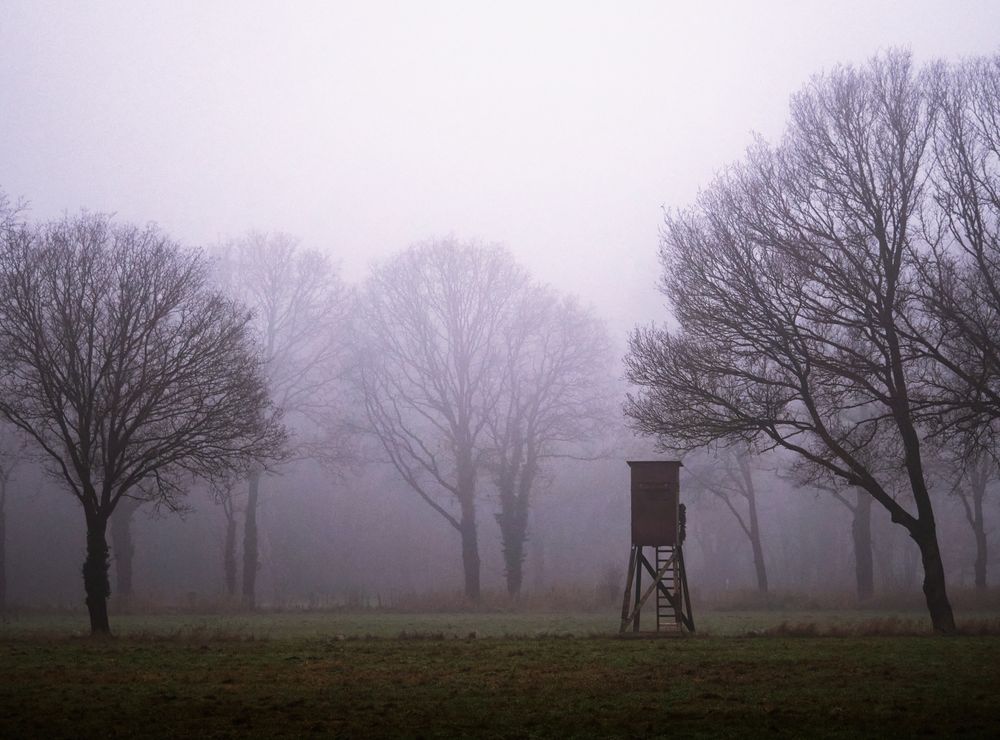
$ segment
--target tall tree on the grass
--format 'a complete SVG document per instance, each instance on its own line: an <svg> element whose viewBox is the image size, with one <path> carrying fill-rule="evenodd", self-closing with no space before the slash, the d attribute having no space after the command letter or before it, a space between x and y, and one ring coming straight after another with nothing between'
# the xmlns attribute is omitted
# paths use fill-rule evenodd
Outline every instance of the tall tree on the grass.
<svg viewBox="0 0 1000 740"><path fill-rule="evenodd" d="M828 469L814 464L798 456L791 468L790 481L802 492L814 491L828 495L851 512L851 539L854 558L856 593L859 602L869 601L874 595L875 583L875 560L871 518L873 497L862 488L848 486L843 479L833 476ZM856 457L869 469L873 471L883 487L892 493L896 499L905 498L908 485L905 475L896 461L897 455L891 434L881 438L872 438L864 449L855 450ZM928 467L938 469L940 465L933 463Z"/></svg>
<svg viewBox="0 0 1000 740"><path fill-rule="evenodd" d="M25 440L14 427L4 423L0 429L0 614L6 613L7 595L6 534L7 523L6 510L8 487L16 467L20 463L25 451ZM0 189L0 238L5 239L13 233L18 225L19 207L11 202L4 192Z"/></svg>
<svg viewBox="0 0 1000 740"><path fill-rule="evenodd" d="M183 249L155 229L113 223L106 216L86 214L35 227L22 226L5 231L0 249L0 414L38 444L48 458L50 472L62 479L83 509L87 537L83 576L92 634L108 634L109 558L106 534L109 519L125 494L177 507L191 476L214 477L274 458L284 441L284 431L271 414L266 385L245 309L209 286L209 266L200 253Z"/></svg>
<svg viewBox="0 0 1000 740"><path fill-rule="evenodd" d="M236 542L238 522L237 517L238 513L237 500L232 483L221 489L214 497L215 502L222 508L225 525L222 543L223 580L226 593L230 600L234 600L237 594L238 568Z"/></svg>
<svg viewBox="0 0 1000 740"><path fill-rule="evenodd" d="M941 106L932 141L932 166L929 170L930 197L921 222L930 247L917 258L919 307L906 327L908 340L930 360L924 378L924 413L933 428L936 441L967 459L996 454L1000 421L1000 55L955 65L934 78L934 89Z"/></svg>
<svg viewBox="0 0 1000 740"><path fill-rule="evenodd" d="M611 363L610 341L602 322L575 301L548 288L535 287L524 292L503 333L501 393L494 412L487 416L487 464L497 489L499 510L495 516L500 527L508 594L516 598L521 592L530 506L546 461L558 456L584 456L584 447L600 438L612 416Z"/></svg>
<svg viewBox="0 0 1000 740"><path fill-rule="evenodd" d="M329 257L317 251L299 248L297 239L287 234L251 232L217 249L217 279L224 289L252 309L254 326L263 355L263 368L272 402L290 431L289 451L294 458L315 458L334 464L345 461L346 446L340 422L341 408L337 385L341 379L346 342L347 292ZM242 597L244 608L253 609L256 605L256 585L259 566L257 517L261 492L262 468L250 471L244 511ZM235 490L230 486L220 493L227 520L224 558L227 585L232 575L230 565L236 558L228 549L236 545L230 527L236 503L230 498Z"/></svg>
<svg viewBox="0 0 1000 740"><path fill-rule="evenodd" d="M370 430L388 459L411 489L454 528L460 536L466 598L474 602L480 598L480 563L476 516L479 476L484 467L487 425L497 410L506 370L503 337L530 284L527 274L504 249L446 240L414 246L374 270L364 289L357 322L358 378Z"/></svg>
<svg viewBox="0 0 1000 740"><path fill-rule="evenodd" d="M135 548L132 525L135 515L144 502L140 499L125 495L119 502L109 521L109 532L111 539L111 550L115 567L115 589L118 610L130 610L133 594L133 567Z"/></svg>
<svg viewBox="0 0 1000 740"><path fill-rule="evenodd" d="M15 428L8 424L4 423L0 427L0 615L6 612L7 602L6 529L7 531L6 507L9 488L17 467L24 462L27 455L26 441L23 435Z"/></svg>
<svg viewBox="0 0 1000 740"><path fill-rule="evenodd" d="M925 369L909 330L918 302L920 235L915 223L926 198L926 173L937 108L926 79L914 72L908 54L892 53L874 59L863 68L839 68L815 79L793 99L790 124L780 146L755 145L741 165L732 167L700 196L695 208L667 217L661 252L665 268L663 288L674 309L680 330L642 329L632 335L627 375L641 390L626 406L638 429L659 437L664 445L686 448L739 440L759 445L784 447L873 497L919 546L924 569L923 595L935 630L954 632L931 496L924 469L918 405L914 398ZM896 470L904 472L915 510L905 507L865 458L865 449L873 439L883 440Z"/></svg>
<svg viewBox="0 0 1000 740"><path fill-rule="evenodd" d="M746 448L729 450L717 450L695 463L686 456L684 462L688 477L697 489L702 489L721 501L737 522L750 544L758 593L766 596L768 592L768 580L758 508L758 495L753 456Z"/></svg>
<svg viewBox="0 0 1000 740"><path fill-rule="evenodd" d="M976 589L985 590L987 583L988 549L988 533L984 508L984 502L990 486L1000 478L1000 471L994 458L981 453L959 462L958 472L952 491L960 502L964 516L972 532L975 544L975 555L973 564L974 582Z"/></svg>
<svg viewBox="0 0 1000 740"><path fill-rule="evenodd" d="M820 480L812 481L812 487L831 496L851 512L851 537L854 557L856 593L859 603L868 601L874 596L874 563L871 524L872 497L864 490L855 488L849 491L846 486L838 485L838 480L823 475Z"/></svg>

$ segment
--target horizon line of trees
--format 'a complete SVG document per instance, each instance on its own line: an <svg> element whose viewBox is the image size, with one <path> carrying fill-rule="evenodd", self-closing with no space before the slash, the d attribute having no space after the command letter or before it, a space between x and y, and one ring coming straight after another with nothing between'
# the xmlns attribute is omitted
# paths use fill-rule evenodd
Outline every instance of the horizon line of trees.
<svg viewBox="0 0 1000 740"><path fill-rule="evenodd" d="M502 246L444 238L413 245L377 265L357 288L345 286L330 258L287 235L251 232L203 251L183 247L153 226L139 227L87 212L44 223L27 223L23 207L0 194L0 414L11 431L0 448L0 604L4 600L3 510L12 469L24 458L38 462L80 503L87 535L83 579L93 634L109 634L109 534L115 551L119 591L130 592L131 520L141 504L181 512L193 487L208 486L226 520L222 561L227 592L255 609L260 561L257 513L272 477L310 459L335 476L366 463L383 462L458 538L466 600L481 599L480 516L485 501L493 503L509 596L522 591L532 506L558 460L606 458L617 444L613 343L593 310L535 279ZM666 449L690 455L693 488L709 492L747 539L759 591L769 591L756 467L768 451L780 450L783 475L801 491L821 492L849 509L859 600L873 594L872 501L877 502L914 542L923 564L925 601L935 630L955 631L934 512L941 494L955 494L976 542L976 587L985 587L988 543L983 501L997 476L996 435L1000 395L1000 57L914 68L908 53L888 52L859 67L840 67L816 78L792 100L790 127L777 145L758 141L686 209L667 214L661 242L662 284L678 328L641 327L631 335L625 376L637 388L624 405L634 427ZM238 516L243 515L242 558L236 553Z"/></svg>
<svg viewBox="0 0 1000 740"><path fill-rule="evenodd" d="M5 198L0 206L0 344L4 365L0 386L0 415L15 432L18 454L5 455L0 468L0 492L5 496L12 463L26 455L41 461L81 504L88 537L83 577L93 634L109 634L109 534L115 549L117 586L126 598L131 594L132 518L143 504L183 512L187 493L196 485L208 485L227 520L223 558L227 591L234 596L237 582L236 513L243 513L241 601L246 609L255 609L259 560L256 516L264 481L298 460L315 459L335 473L363 460L390 462L413 490L458 531L462 545L467 599L480 599L476 511L481 477L496 487L509 594L520 594L530 505L549 458L586 453L610 407L610 342L602 323L578 302L534 281L503 247L445 239L412 247L376 270L359 293L346 289L329 258L285 234L248 233L205 252L180 246L153 226L142 228L89 213L31 225Z"/></svg>

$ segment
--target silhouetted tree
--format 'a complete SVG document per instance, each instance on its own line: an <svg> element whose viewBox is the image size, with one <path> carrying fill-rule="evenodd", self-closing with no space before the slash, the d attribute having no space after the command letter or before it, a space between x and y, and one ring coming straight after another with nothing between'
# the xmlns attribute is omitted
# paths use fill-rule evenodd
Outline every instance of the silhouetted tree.
<svg viewBox="0 0 1000 740"><path fill-rule="evenodd" d="M135 551L135 545L132 533L132 524L134 515L143 502L125 495L119 502L110 518L111 553L115 563L115 590L120 608L126 610L130 609L133 593L133 559Z"/></svg>
<svg viewBox="0 0 1000 740"><path fill-rule="evenodd" d="M496 517L501 533L508 593L516 597L521 591L531 498L547 458L585 454L582 447L606 432L613 415L609 401L611 373L610 342L603 324L587 309L547 288L527 289L504 331L504 363L500 396L494 412L486 416L490 453L487 462L496 485L500 507Z"/></svg>
<svg viewBox="0 0 1000 740"><path fill-rule="evenodd" d="M910 342L934 362L929 363L918 398L924 401L924 412L938 437L975 455L977 450L995 454L1000 413L1000 199L1000 55L959 64L934 77L932 90L941 102L932 142L933 161L929 171L931 200L923 213L923 225L930 248L916 262L922 280L917 287L922 311L916 312L907 328Z"/></svg>
<svg viewBox="0 0 1000 740"><path fill-rule="evenodd" d="M24 438L20 435L16 429L4 423L0 429L0 614L5 613L7 604L6 555L6 508L9 486L16 468L23 462L26 456L26 446Z"/></svg>
<svg viewBox="0 0 1000 740"><path fill-rule="evenodd" d="M480 599L480 567L476 515L478 477L485 463L487 426L497 411L503 387L506 333L530 283L526 274L501 247L461 243L449 239L415 246L373 270L365 286L358 317L358 376L370 430L405 483L460 534L466 598ZM448 505L453 501L458 507L457 513Z"/></svg>
<svg viewBox="0 0 1000 740"><path fill-rule="evenodd" d="M696 488L701 488L721 501L736 521L750 544L758 592L765 596L768 592L768 580L758 510L758 497L751 454L747 450L736 449L714 451L695 464L686 457L685 462L688 477Z"/></svg>
<svg viewBox="0 0 1000 740"><path fill-rule="evenodd" d="M19 439L15 430L6 424L0 431L0 614L6 613L7 595L6 539L6 509L8 486L15 468L23 455L24 447L24 439ZM4 192L0 189L0 238L7 239L16 228L19 209L11 202Z"/></svg>
<svg viewBox="0 0 1000 740"><path fill-rule="evenodd" d="M871 511L872 497L861 489L854 489L853 496L837 487L835 481L827 484L817 484L817 488L828 493L851 512L851 534L855 565L855 574L856 592L859 602L869 601L874 595L874 565L871 524Z"/></svg>
<svg viewBox="0 0 1000 740"><path fill-rule="evenodd" d="M35 227L22 226L3 234L0 257L0 414L40 445L48 459L50 472L62 479L82 506L88 534L83 573L92 634L110 634L107 607L109 593L107 527L110 517L125 494L176 507L189 475L212 476L273 457L283 442L283 429L270 417L267 391L244 308L208 287L208 264L198 252L184 250L154 229L114 223L105 216L86 214Z"/></svg>
<svg viewBox="0 0 1000 740"><path fill-rule="evenodd" d="M223 540L223 568L224 582L227 596L231 599L235 597L237 592L237 584L238 570L236 551L237 517L237 503L233 490L229 488L219 496L219 504L223 511L225 522L225 530Z"/></svg>
<svg viewBox="0 0 1000 740"><path fill-rule="evenodd" d="M296 238L280 233L252 232L218 249L217 272L219 284L253 310L253 322L263 353L263 365L271 400L290 430L289 450L296 458L311 457L336 463L343 460L345 445L338 427L339 401L337 390L341 375L346 336L347 293L330 259L318 251L299 248ZM248 494L244 509L242 600L245 608L252 609L256 607L256 583L259 566L257 519L262 469L255 469L248 476ZM228 554L225 555L226 579L230 578ZM227 547L233 543L227 528Z"/></svg>
<svg viewBox="0 0 1000 740"><path fill-rule="evenodd" d="M935 128L936 102L904 53L893 53L876 58L863 68L840 68L817 78L793 99L790 125L780 146L754 145L743 163L728 170L700 196L694 209L668 216L663 236L664 290L672 304L680 330L641 329L632 334L627 375L642 391L629 399L627 410L639 430L658 436L665 445L691 448L722 441L784 447L875 498L919 545L924 569L924 595L935 630L954 631L931 498L923 468L918 404L910 393L920 387L925 369L910 334L917 305L919 235L914 227L925 198L927 150ZM916 511L905 507L866 460L866 447L879 439L896 468L904 472Z"/></svg>
<svg viewBox="0 0 1000 740"><path fill-rule="evenodd" d="M969 460L965 466L959 469L959 475L953 490L960 501L965 518L972 531L975 543L974 576L975 588L982 590L987 586L988 542L984 510L984 500L990 483L998 479L998 472L995 460L983 453Z"/></svg>
<svg viewBox="0 0 1000 740"><path fill-rule="evenodd" d="M859 602L869 601L874 596L874 554L871 523L872 498L867 492L856 488L852 490L840 480L831 476L828 470L799 459L791 468L791 473L787 476L779 474L779 477L789 480L801 491L813 490L830 496L851 512L851 538L854 557L856 593ZM905 489L905 484L897 475L894 481L890 470L880 472L879 477L896 490ZM877 468L879 464L878 444L873 444L865 462L866 466ZM863 457L864 452L858 451L859 457Z"/></svg>

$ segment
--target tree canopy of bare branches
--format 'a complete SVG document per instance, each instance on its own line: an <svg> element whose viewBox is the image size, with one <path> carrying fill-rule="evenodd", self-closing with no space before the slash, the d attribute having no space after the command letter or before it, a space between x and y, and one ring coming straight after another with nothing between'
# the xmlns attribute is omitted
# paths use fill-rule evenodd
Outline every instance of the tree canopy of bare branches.
<svg viewBox="0 0 1000 740"><path fill-rule="evenodd" d="M758 487L755 478L755 460L747 450L736 447L731 450L715 450L701 458L686 456L684 462L688 478L695 490L702 489L720 501L736 521L751 547L758 592L766 596L768 592L768 578L759 516Z"/></svg>
<svg viewBox="0 0 1000 740"><path fill-rule="evenodd" d="M290 431L289 452L297 458L314 458L332 464L342 464L347 458L346 436L341 421L343 410L341 387L347 338L348 293L329 258L318 251L300 248L296 238L282 233L251 232L222 246L217 253L216 276L226 292L250 308L253 314L252 325L263 353L263 369L271 401ZM244 523L242 595L244 606L251 609L256 606L256 577L259 568L257 514L260 491L260 469L250 471ZM225 557L226 579L229 584L234 539L227 534ZM231 523L233 501L225 501L226 521Z"/></svg>
<svg viewBox="0 0 1000 740"><path fill-rule="evenodd" d="M169 507L178 506L191 476L212 477L241 470L277 455L285 433L270 411L267 389L245 309L208 286L208 265L200 253L183 249L154 228L112 223L106 216L86 214L51 223L8 230L0 248L0 413L41 448L55 473L82 505L87 527L87 553L83 571L92 633L110 633L106 603L109 595L107 521L123 496L153 500Z"/></svg>
<svg viewBox="0 0 1000 740"><path fill-rule="evenodd" d="M528 276L503 249L445 240L415 246L374 270L366 285L359 310L359 381L370 428L387 456L407 484L460 534L466 598L474 601L480 598L480 563L476 515L477 478L484 462L483 440L499 402L504 371L504 334L529 284ZM452 511L448 498L458 504L459 512Z"/></svg>
<svg viewBox="0 0 1000 740"><path fill-rule="evenodd" d="M577 450L582 443L597 436L609 409L609 340L602 324L578 303L532 281L504 248L445 239L414 246L374 271L362 294L358 320L358 377L370 428L383 451L408 485L461 535L466 598L480 598L480 565L476 511L480 477L488 473L497 487L498 513L509 594L520 593L531 496L546 459Z"/></svg>
<svg viewBox="0 0 1000 740"><path fill-rule="evenodd" d="M791 121L779 146L757 142L743 162L730 168L702 193L694 207L668 216L663 234L664 291L672 305L681 330L641 329L632 335L627 374L640 390L628 400L627 411L640 431L659 436L664 445L686 448L739 441L786 448L848 484L865 490L904 527L920 549L924 570L924 592L933 627L946 632L955 629L938 544L931 494L923 467L921 415L928 410L926 348L913 334L923 299L921 275L930 251L921 234L920 217L930 192L927 175L940 108L934 86L939 68L916 72L907 53L888 53L860 68L842 67L816 78L792 100ZM898 496L890 480L902 474L912 506Z"/></svg>
<svg viewBox="0 0 1000 740"><path fill-rule="evenodd" d="M909 333L916 346L933 360L926 375L925 394L935 435L963 449L971 459L983 453L995 456L1000 415L1000 187L1000 55L989 59L975 59L941 70L933 80L932 92L936 95L939 108L929 161L930 196L923 212L928 250L919 258L921 305Z"/></svg>
<svg viewBox="0 0 1000 740"><path fill-rule="evenodd" d="M601 321L571 298L562 296L550 288L538 287L525 291L523 301L504 332L503 370L501 391L495 411L487 417L489 455L486 460L496 486L500 506L496 516L501 532L508 592L512 597L520 594L531 498L546 460L554 457L581 455L583 448L601 438L612 415L610 340Z"/></svg>

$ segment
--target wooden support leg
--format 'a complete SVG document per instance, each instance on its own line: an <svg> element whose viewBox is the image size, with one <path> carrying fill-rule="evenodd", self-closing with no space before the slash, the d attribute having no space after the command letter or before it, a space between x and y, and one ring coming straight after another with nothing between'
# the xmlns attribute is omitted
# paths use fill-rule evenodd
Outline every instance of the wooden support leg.
<svg viewBox="0 0 1000 740"><path fill-rule="evenodd" d="M677 552L679 568L680 582L680 587L683 611L678 614L686 628L693 633L695 629L686 574L686 570L684 562L682 548L678 545Z"/></svg>
<svg viewBox="0 0 1000 740"><path fill-rule="evenodd" d="M620 628L619 633L624 633L627 628L631 609L632 593L632 586L637 564L637 557L634 545L631 549L622 607Z"/></svg>
<svg viewBox="0 0 1000 740"><path fill-rule="evenodd" d="M641 582L642 569L637 566L635 570L635 582L634 595L635 599L633 623L633 632L640 632ZM642 553L640 544L634 547L637 556L637 560L642 558Z"/></svg>

